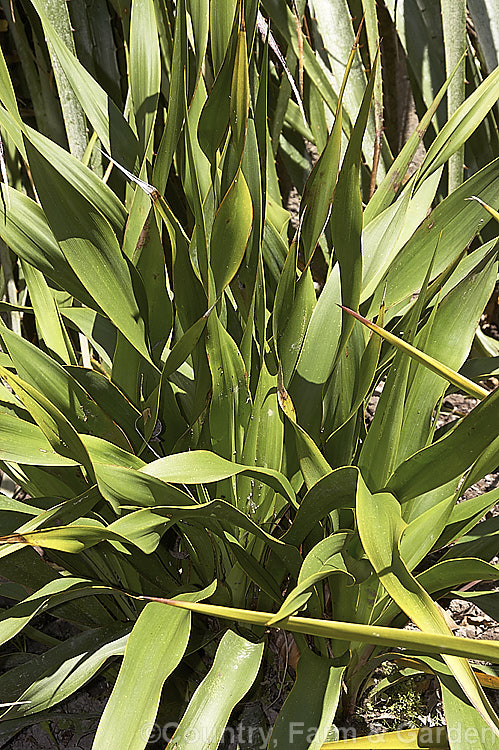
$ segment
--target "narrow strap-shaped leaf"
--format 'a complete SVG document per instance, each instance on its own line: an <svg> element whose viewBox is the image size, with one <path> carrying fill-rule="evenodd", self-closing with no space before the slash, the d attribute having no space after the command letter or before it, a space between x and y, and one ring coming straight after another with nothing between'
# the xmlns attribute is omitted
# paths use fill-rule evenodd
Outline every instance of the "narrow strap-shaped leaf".
<svg viewBox="0 0 499 750"><path fill-rule="evenodd" d="M442 635L450 635L450 630L441 612L428 594L408 571L400 556L400 537L405 525L401 518L400 505L394 497L387 493L370 494L363 482L359 482L357 501L357 521L363 546L385 589L407 615L424 631ZM453 656L443 656L446 662L470 701L487 723L499 736L499 721L485 695L467 661Z"/></svg>
<svg viewBox="0 0 499 750"><path fill-rule="evenodd" d="M476 201L486 209L489 214L499 222L499 212L495 210L490 206L478 197L476 196L472 196L471 195L470 200L474 200Z"/></svg>
<svg viewBox="0 0 499 750"><path fill-rule="evenodd" d="M2 715L2 721L10 721L16 718L46 710L64 700L89 681L108 659L117 656L122 656L132 624L119 622L102 627L92 628L70 638L40 655L32 655L27 663L9 670L0 677L0 691L4 702L8 700L19 702Z"/></svg>
<svg viewBox="0 0 499 750"><path fill-rule="evenodd" d="M158 708L163 684L180 661L187 647L190 631L190 615L183 610L173 617L157 603L150 602L142 611L129 636L122 665L112 692L100 721L92 748L96 750L104 750L115 744L124 750L143 750L147 743ZM184 594L181 598L196 601L212 594L213 586L195 594ZM140 683L140 692L135 688Z"/></svg>
<svg viewBox="0 0 499 750"><path fill-rule="evenodd" d="M247 49L246 30L244 26L244 20L242 20L241 28L238 33L231 89L231 100L230 119L233 144L240 161L243 152L248 122L249 90L249 83Z"/></svg>
<svg viewBox="0 0 499 750"><path fill-rule="evenodd" d="M460 657L483 659L497 663L499 662L499 645L494 641L476 640L447 635L352 623L322 620L304 617L289 617L279 623L278 627L289 631L322 637L348 641L354 640L379 646L383 646L411 648L425 653L454 655ZM156 597L146 597L170 606L188 609L197 613L240 622L264 626L272 618L272 613L207 604L194 604Z"/></svg>
<svg viewBox="0 0 499 750"><path fill-rule="evenodd" d="M390 332L369 321L359 314L344 306L340 306L346 311L374 332L393 345L443 378L458 388L463 390L470 395L481 400L485 398L489 393L487 390L461 375L450 368L401 339Z"/></svg>
<svg viewBox="0 0 499 750"><path fill-rule="evenodd" d="M41 19L47 39L53 47L65 74L84 111L94 128L107 151L112 152L119 161L133 168L137 152L137 141L130 127L112 100L69 50L59 37L49 20L43 4L40 0L31 1Z"/></svg>
<svg viewBox="0 0 499 750"><path fill-rule="evenodd" d="M282 369L284 386L288 387L296 367L310 320L317 303L315 290L310 268L306 269L296 281L297 246L294 241L291 246L280 277L274 301L273 324L274 337Z"/></svg>
<svg viewBox="0 0 499 750"><path fill-rule="evenodd" d="M206 348L212 380L212 397L210 405L210 423L211 443L214 450L226 459L240 460L242 455L245 429L247 428L251 414L251 397L248 386L248 380L241 354L234 340L226 331L214 313L208 319ZM227 486L229 495L233 495L234 487Z"/></svg>
<svg viewBox="0 0 499 750"><path fill-rule="evenodd" d="M94 462L95 473L100 493L118 513L120 506L129 504L131 497L136 506L150 506L165 503L173 503L177 505L191 505L192 499L186 493L167 483L153 477L149 477L136 470L132 469L130 465L110 465L110 461L97 462L94 452L92 458Z"/></svg>
<svg viewBox="0 0 499 750"><path fill-rule="evenodd" d="M126 219L126 214L124 206L114 192L93 171L67 151L49 138L22 122L17 122L14 117L0 107L0 122L14 142L26 160L26 153L22 134L24 133L30 141L48 160L57 165L59 173L78 187L79 191L99 210L105 215L118 236L122 235Z"/></svg>
<svg viewBox="0 0 499 750"><path fill-rule="evenodd" d="M187 108L187 101L185 101L185 126L184 135L186 154L186 173L188 169L189 178L186 182L186 192L194 215L195 225L191 238L191 257L194 249L197 261L197 267L208 297L213 296L213 281L208 272L209 266L209 248L204 207L194 149L196 148L190 123L190 114Z"/></svg>
<svg viewBox="0 0 499 750"><path fill-rule="evenodd" d="M449 669L442 660L432 657L423 657L417 656L414 660L415 665L420 662L425 672L433 674L438 678L442 692L443 704L447 727L447 732L452 750L467 750L471 746L477 750L497 750L499 746L499 739L469 703ZM486 685L487 675L478 673L477 677Z"/></svg>
<svg viewBox="0 0 499 750"><path fill-rule="evenodd" d="M361 358L358 374L358 381L356 384L355 396L351 405L350 411L339 426L329 435L327 441L337 435L340 431L356 413L366 399L373 383L378 365L382 343L381 337L371 337L369 340ZM384 321L384 306L381 306L377 320L381 327Z"/></svg>
<svg viewBox="0 0 499 750"><path fill-rule="evenodd" d="M146 154L157 111L157 104L160 87L160 53L154 3L150 0L141 0L132 5L130 27L130 52L129 67L130 89L135 115L135 119L142 155Z"/></svg>
<svg viewBox="0 0 499 750"><path fill-rule="evenodd" d="M250 191L242 171L239 168L222 201L214 218L210 243L210 260L215 286L215 292L217 298L234 277L243 259L253 223L253 209ZM214 304L216 300L211 298L210 304Z"/></svg>
<svg viewBox="0 0 499 750"><path fill-rule="evenodd" d="M403 179L407 172L408 167L428 128L443 98L452 79L462 61L460 61L439 91L431 105L421 119L418 126L411 135L394 161L385 177L370 200L364 212L364 220L365 226L390 205L401 188Z"/></svg>
<svg viewBox="0 0 499 750"><path fill-rule="evenodd" d="M11 356L19 376L36 388L57 408L61 411L78 432L92 434L115 443L125 450L130 450L131 446L120 428L85 391L83 387L60 365L42 351L26 340L14 334L7 327L0 326L0 336Z"/></svg>
<svg viewBox="0 0 499 750"><path fill-rule="evenodd" d="M309 263L315 250L317 243L329 216L332 201L337 179L341 153L341 144L343 113L343 95L356 52L356 44L354 44L347 62L338 98L335 121L326 145L320 157L311 172L306 183L300 207L301 215L300 242L304 252L305 263Z"/></svg>
<svg viewBox="0 0 499 750"><path fill-rule="evenodd" d="M268 747L287 747L291 745L297 750L318 750L324 747L323 742L327 737L336 712L340 696L342 677L346 668L344 664L337 664L332 660L316 655L307 648L301 651L297 666L295 682L274 724ZM312 740L312 727L315 732Z"/></svg>
<svg viewBox="0 0 499 750"><path fill-rule="evenodd" d="M39 613L64 602L82 596L87 596L91 594L92 583L87 579L72 577L62 577L51 581L40 588L33 594L4 612L0 616L0 644L4 643L13 637L19 632ZM95 589L110 591L104 587L94 586Z"/></svg>
<svg viewBox="0 0 499 750"><path fill-rule="evenodd" d="M177 750L210 750L218 745L233 708L241 700L251 687L257 676L263 652L264 644L250 642L230 630L223 637L216 652L212 667L192 697L186 710L168 746Z"/></svg>
<svg viewBox="0 0 499 750"><path fill-rule="evenodd" d="M499 417L499 389L491 393L457 425L455 429L436 442L412 455L398 467L388 482L387 487L401 502L405 502L437 487L441 486L464 473L490 444L491 440L497 436L497 421Z"/></svg>
<svg viewBox="0 0 499 750"><path fill-rule="evenodd" d="M34 310L40 338L47 350L56 357L58 361L64 364L77 364L69 337L63 326L60 314L46 279L40 271L21 259L20 261L26 283Z"/></svg>
<svg viewBox="0 0 499 750"><path fill-rule="evenodd" d="M247 465L256 465L280 470L283 456L284 426L282 417L279 410L276 388L277 376L270 373L263 358L256 392L253 401L251 417L245 433L242 462ZM237 482L238 492L243 498L247 498L247 509L251 512L253 520L263 522L266 518L273 503L274 497L272 490L262 482L256 482L248 477L238 477Z"/></svg>
<svg viewBox="0 0 499 750"><path fill-rule="evenodd" d="M0 414L0 460L5 461L11 461L22 465L27 464L41 466L76 466L78 462L57 453L42 431L37 425L12 415Z"/></svg>
<svg viewBox="0 0 499 750"><path fill-rule="evenodd" d="M301 426L297 422L295 409L291 399L284 386L282 380L282 371L280 371L278 383L278 400L281 408L290 421L295 433L296 438L297 450L301 470L308 488L311 487L323 477L327 475L333 470L322 454L315 442Z"/></svg>
<svg viewBox="0 0 499 750"><path fill-rule="evenodd" d="M363 216L360 186L360 169L362 154L362 142L369 115L377 69L377 64L375 64L368 83L354 128L344 157L335 192L331 216L331 228L335 253L340 266L341 294L343 303L357 310L360 299L362 280L362 250L361 243ZM343 315L341 337L337 352L337 357L344 347L353 328L353 321L349 320L347 315Z"/></svg>
<svg viewBox="0 0 499 750"><path fill-rule="evenodd" d="M93 309L101 310L71 267L61 250L48 223L42 208L30 198L21 192L9 187L10 208L8 212L0 212L0 236L15 254L39 270L51 280L62 286L74 297ZM1 185L2 199L7 200L6 186Z"/></svg>
<svg viewBox="0 0 499 750"><path fill-rule="evenodd" d="M477 261L466 276L443 296L435 305L428 321L420 330L414 340L409 342L456 372L467 358L472 347L474 335L484 309L493 291L497 273L496 251L492 250L482 260L478 254ZM414 361L411 365L408 393L404 410L404 417L397 456L397 464L432 441L433 435L432 417L435 406L446 390L447 384L443 378L426 366L419 366ZM455 321L458 316L460 321L459 332L455 330ZM465 393L469 386L468 380Z"/></svg>
<svg viewBox="0 0 499 750"><path fill-rule="evenodd" d="M250 519L247 515L223 500L213 500L203 504L187 503L177 506L163 506L157 505L153 508L142 509L126 515L111 524L108 529L128 539L137 546L141 547L148 554L156 549L162 535L166 530L166 524L170 522L175 523L186 520L197 521L202 524L208 521L215 519L220 522L231 522L233 526L244 530L263 542L279 556L293 576L297 577L300 564L300 557L296 549L274 537Z"/></svg>
<svg viewBox="0 0 499 750"><path fill-rule="evenodd" d="M326 742L320 750L371 750L374 745L382 750L437 750L435 749L449 750L449 745L446 728L441 726L433 727L426 726L419 729L407 729L373 735L365 737L360 737L332 742Z"/></svg>
<svg viewBox="0 0 499 750"><path fill-rule="evenodd" d="M228 460L209 451L197 450L189 452L171 455L157 460L144 466L143 473L172 483L184 483L193 484L215 482L240 474L244 474L267 483L293 503L295 502L295 495L288 480L279 472L268 468L245 466Z"/></svg>
<svg viewBox="0 0 499 750"><path fill-rule="evenodd" d="M310 551L305 559L299 574L297 586L288 593L285 600L275 615L269 620L268 625L273 625L286 618L295 614L306 605L312 594L311 589L322 580L336 573L341 573L349 575L340 553L349 535L343 532L338 532L321 541Z"/></svg>
<svg viewBox="0 0 499 750"><path fill-rule="evenodd" d="M185 0L179 0L176 12L173 53L171 65L171 72L166 123L154 163L152 181L162 195L165 190L173 158L182 129L184 119L186 94L184 69L187 69L188 61L188 47L186 21L187 17L185 5Z"/></svg>
<svg viewBox="0 0 499 750"><path fill-rule="evenodd" d="M456 152L472 134L496 102L499 96L499 70L495 69L479 86L458 108L443 127L429 149L421 168L419 179L422 180L431 171L446 163L452 154Z"/></svg>
<svg viewBox="0 0 499 750"><path fill-rule="evenodd" d="M385 302L388 310L394 303L404 300L408 303L413 292L421 287L429 264L434 254L433 273L438 275L466 248L473 238L483 227L484 212L482 208L474 201L470 202L465 200L473 195L480 195L481 199L494 206L499 197L499 159L496 159L471 177L440 203L436 207L412 235L392 263L382 284L387 287Z"/></svg>
<svg viewBox="0 0 499 750"><path fill-rule="evenodd" d="M238 9L239 3L234 0L221 0L221 3L210 3L210 39L214 70L215 74L218 74L228 46L231 33L231 29L233 29L233 19L238 20Z"/></svg>
<svg viewBox="0 0 499 750"><path fill-rule="evenodd" d="M197 81L201 73L207 47L209 37L210 13L210 5L209 0L202 0L200 1L189 2L189 10L193 31L195 46L195 61L196 75L195 80Z"/></svg>
<svg viewBox="0 0 499 750"><path fill-rule="evenodd" d="M342 508L355 508L357 482L359 474L357 467L351 467L343 467L336 469L316 482L308 491L301 502L290 529L283 535L283 541L299 547L311 531L329 514Z"/></svg>
<svg viewBox="0 0 499 750"><path fill-rule="evenodd" d="M8 544L21 544L60 551L72 554L77 554L103 541L115 542L120 545L119 549L123 552L123 543L129 540L108 529L98 522L94 523L86 519L80 519L76 524L61 527L41 529L22 533L15 533L0 537L0 542Z"/></svg>
<svg viewBox="0 0 499 750"><path fill-rule="evenodd" d="M0 375L8 383L34 419L55 451L65 457L82 464L92 476L93 472L89 456L78 434L72 425L52 402L30 384L10 372L5 368L0 366Z"/></svg>
<svg viewBox="0 0 499 750"><path fill-rule="evenodd" d="M303 37L303 57L304 69L332 113L336 113L338 97L331 84L329 79L317 59L306 37ZM296 20L290 8L278 0L266 0L262 3L272 21L274 26L292 48L297 58L301 56L296 25ZM349 132L351 128L349 120L345 117L344 126L345 132ZM345 58L350 51L352 44L350 43Z"/></svg>
<svg viewBox="0 0 499 750"><path fill-rule="evenodd" d="M342 315L338 306L341 299L340 268L336 263L329 275L310 318L305 335L296 368L297 374L309 383L320 384L325 383L333 370L341 335L341 323ZM328 332L327 338L323 335L326 325Z"/></svg>
<svg viewBox="0 0 499 750"><path fill-rule="evenodd" d="M115 325L146 360L150 361L145 338L145 325L139 309L134 288L138 285L139 281L121 253L115 234L105 218L78 190L73 184L59 174L57 169L27 140L26 149L37 191L51 227L68 262L82 283L97 303L109 316Z"/></svg>
<svg viewBox="0 0 499 750"><path fill-rule="evenodd" d="M237 13L233 19L232 29L229 42L224 54L223 62L216 74L216 78L203 108L198 125L198 135L200 146L212 164L216 153L221 144L223 139L226 134L230 118L231 100L230 102L231 84L234 69L236 49L239 29ZM214 5L210 4L211 13L215 12Z"/></svg>
<svg viewBox="0 0 499 750"><path fill-rule="evenodd" d="M499 574L498 567L477 559L469 557L462 557L458 559L449 559L438 563L416 576L418 583L430 594L441 595L448 592L453 588L475 580L492 581L498 580ZM373 618L374 622L391 622L400 609L393 601L387 607L388 595L378 600L376 607L379 612L383 612L382 616L378 618L378 611Z"/></svg>

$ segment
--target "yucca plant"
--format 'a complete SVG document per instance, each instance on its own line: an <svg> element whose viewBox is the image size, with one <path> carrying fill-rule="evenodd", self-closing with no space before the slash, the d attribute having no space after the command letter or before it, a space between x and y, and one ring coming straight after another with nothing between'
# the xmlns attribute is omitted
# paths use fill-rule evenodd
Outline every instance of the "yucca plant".
<svg viewBox="0 0 499 750"><path fill-rule="evenodd" d="M11 736L30 721L51 719L51 709L102 671L115 682L92 747L143 749L155 728L179 722L169 748L216 748L247 692L261 689L259 677L277 628L291 632L299 652L295 680L273 727L257 727L269 748L370 747L368 739L341 741L336 727L347 721L372 674L385 660L438 677L447 727L385 735L383 747L499 748L499 721L481 686L499 686L493 668L467 661L499 662L498 643L454 637L438 602L467 583L496 581L494 534L472 531L499 498L498 490L458 503L465 490L499 464L499 396L478 382L497 368L495 343L476 328L497 281L496 213L499 197L496 112L499 70L489 70L477 41L465 64L465 3L441 3L441 50L432 40L420 55L446 54L435 78L410 55L416 104L427 105L417 128L395 158L383 133L383 94L375 2L267 2L138 0L95 4L95 14L80 0L71 3L32 0L6 9L33 112L22 113L3 55L0 59L0 123L9 185L2 184L3 287L1 342L0 466L23 493L0 498L2 595L13 602L0 616L2 644L23 632L48 642L30 623L43 611L74 623L78 634L0 676L4 735ZM441 428L436 422L449 387L480 401L470 413ZM382 18L410 49L423 3L400 17L389 2ZM286 177L302 196L296 232L282 200ZM372 421L365 421L365 405L379 384L383 389ZM474 599L489 610L492 583ZM464 96L465 66L472 70L472 90ZM426 151L415 170L408 168L424 142ZM124 656L116 676L111 659ZM490 37L478 27L474 41Z"/></svg>

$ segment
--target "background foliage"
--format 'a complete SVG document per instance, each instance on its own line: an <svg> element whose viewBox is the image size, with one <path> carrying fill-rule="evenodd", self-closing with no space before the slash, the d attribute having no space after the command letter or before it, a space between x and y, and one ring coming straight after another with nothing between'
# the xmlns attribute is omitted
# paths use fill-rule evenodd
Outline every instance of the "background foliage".
<svg viewBox="0 0 499 750"><path fill-rule="evenodd" d="M499 41L492 0L376 4L373 0L274 1L177 0L1 2L9 31L0 60L0 126L5 154L0 223L3 291L0 366L0 457L6 491L0 497L2 594L8 602L0 617L0 637L4 643L24 632L47 643L30 622L45 610L76 625L77 635L1 674L4 739L32 721L51 719L53 708L102 670L115 683L92 747L145 748L151 722L181 721L171 747L190 748L189 729L196 728L195 747L214 747L248 691L261 696L263 665L270 661L276 626L291 631L300 654L294 684L272 728L268 747L287 747L291 722L319 727L316 737L294 737L299 747L342 746L334 727L348 720L373 671L383 662L410 658L415 672L431 671L440 681L447 727L472 726L482 748L496 747L499 722L481 685L498 686L492 668L471 666L467 658L498 663L498 643L454 638L437 601L467 583L496 581L496 526L475 526L498 501L498 490L458 503L465 490L498 465L498 395L479 383L497 371L498 343L477 327L497 280ZM449 388L479 400L472 412L442 427L437 418ZM386 747L469 747L452 732L411 739L386 737ZM374 417L366 421L365 404L383 386ZM485 612L497 605L491 596L481 600ZM410 619L420 631L402 628Z"/></svg>

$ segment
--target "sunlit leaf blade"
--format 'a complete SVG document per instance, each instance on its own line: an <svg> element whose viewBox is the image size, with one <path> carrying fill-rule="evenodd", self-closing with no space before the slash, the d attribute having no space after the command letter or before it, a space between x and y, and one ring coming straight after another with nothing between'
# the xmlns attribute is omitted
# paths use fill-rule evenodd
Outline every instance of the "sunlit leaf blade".
<svg viewBox="0 0 499 750"><path fill-rule="evenodd" d="M14 334L6 328L0 328L0 336L11 356L19 376L36 388L57 408L64 414L78 432L89 433L110 441L126 450L130 449L130 444L116 424L104 413L100 407L71 376L62 366L24 339Z"/></svg>
<svg viewBox="0 0 499 750"><path fill-rule="evenodd" d="M449 590L461 584L467 583L473 580L479 580L490 581L497 580L498 568L481 560L465 557L458 559L448 559L436 564L418 575L418 580L424 588L431 593Z"/></svg>
<svg viewBox="0 0 499 750"><path fill-rule="evenodd" d="M284 386L288 387L295 369L313 311L317 302L312 276L308 267L296 281L296 245L293 241L276 290L273 318L274 334L282 369Z"/></svg>
<svg viewBox="0 0 499 750"><path fill-rule="evenodd" d="M400 506L396 499L387 493L371 494L361 481L358 488L357 507L357 515L360 536L365 550L383 585L389 594L418 627L432 633L446 635L451 632L441 612L426 592L416 581L406 568L400 556L400 537L406 526L401 517ZM499 721L466 660L447 655L444 659L474 707L491 727L499 734Z"/></svg>
<svg viewBox="0 0 499 750"><path fill-rule="evenodd" d="M293 502L294 498L294 493L287 479L281 474L274 470L240 465L208 451L198 451L172 455L150 463L143 468L143 473L172 483L184 483L191 484L215 482L240 474L246 474L267 483L277 491L282 493Z"/></svg>
<svg viewBox="0 0 499 750"><path fill-rule="evenodd" d="M59 246L40 206L21 192L9 188L9 193L11 206L8 212L0 211L0 235L6 243L18 256L38 269L52 281L58 284L62 284L67 291L83 303L91 307L100 309L75 273L66 259ZM1 185L3 199L6 200L6 187Z"/></svg>
<svg viewBox="0 0 499 750"><path fill-rule="evenodd" d="M482 83L461 105L444 126L432 144L423 163L420 178L421 180L432 170L445 163L449 158L470 136L483 119L491 107L496 103L499 96L499 70L495 69Z"/></svg>
<svg viewBox="0 0 499 750"><path fill-rule="evenodd" d="M64 700L89 681L108 659L123 655L130 630L130 623L115 623L101 628L93 628L72 637L40 655L32 655L27 663L5 672L0 679L0 688L3 698L17 699L17 704L2 715L3 722L43 711Z"/></svg>
<svg viewBox="0 0 499 750"><path fill-rule="evenodd" d="M298 575L300 560L297 550L287 544L282 542L266 532L246 515L225 501L221 500L214 500L201 504L194 503L191 498L189 503L184 502L175 506L163 506L157 505L153 508L142 509L124 516L111 524L110 531L118 533L149 554L156 549L162 536L165 532L168 524L191 520L196 521L203 525L214 520L221 522L230 521L235 529L242 529L254 537L264 542L285 564L287 568L294 576Z"/></svg>
<svg viewBox="0 0 499 750"><path fill-rule="evenodd" d="M223 60L228 44L235 12L237 20L237 4L235 0L225 0L219 4L210 4L210 26L211 46L213 58L214 71L217 75Z"/></svg>
<svg viewBox="0 0 499 750"><path fill-rule="evenodd" d="M447 291L443 289L433 308L428 320L410 343L455 371L459 370L469 354L480 319L494 288L497 273L496 252L493 248L490 254L477 253L476 261L460 281L458 274L450 273L450 282L454 277L457 283ZM411 366L408 392L404 410L404 417L397 456L397 463L425 446L433 438L432 416L436 405L446 390L446 381L426 367L417 365L413 362ZM458 316L460 321L459 329L454 325ZM462 270L459 263L456 269L460 274Z"/></svg>
<svg viewBox="0 0 499 750"><path fill-rule="evenodd" d="M455 478L457 480L474 462L497 434L497 426L499 398L499 389L491 393L460 422L455 429L431 445L411 456L398 467L387 484L387 489L403 502L436 488Z"/></svg>
<svg viewBox="0 0 499 750"><path fill-rule="evenodd" d="M154 5L152 0L143 0L132 5L130 35L130 85L131 95L135 112L135 118L142 154L146 151L156 116L160 85L160 53Z"/></svg>
<svg viewBox="0 0 499 750"><path fill-rule="evenodd" d="M475 709L470 703L459 685L452 675L447 675L441 670L437 675L439 679L442 695L443 706L446 720L449 739L452 750L466 750L471 737L478 739L473 744L481 750L497 750L499 746L499 735L495 734L490 726ZM468 733L467 737L458 736L456 741L455 736L462 726L466 726Z"/></svg>
<svg viewBox="0 0 499 750"><path fill-rule="evenodd" d="M79 463L56 452L40 428L36 425L11 415L3 414L0 417L0 458L4 461L11 461L21 464L28 464L42 466L74 466Z"/></svg>
<svg viewBox="0 0 499 750"><path fill-rule="evenodd" d="M387 309L393 304L406 298L422 285L426 271L434 254L433 274L441 273L467 246L484 224L484 210L475 202L469 202L464 199L477 194L487 203L493 205L499 200L499 190L497 176L499 172L499 160L496 159L471 177L456 190L445 198L420 225L396 257L386 275L386 300Z"/></svg>
<svg viewBox="0 0 499 750"><path fill-rule="evenodd" d="M55 451L65 457L84 465L91 475L93 474L88 454L78 434L72 425L52 402L35 388L27 382L0 366L0 374L10 386L32 416Z"/></svg>
<svg viewBox="0 0 499 750"><path fill-rule="evenodd" d="M136 300L134 288L138 283L122 254L115 235L107 221L86 199L77 189L59 174L52 164L26 141L26 147L38 194L45 209L49 223L69 264L100 307L105 310L117 327L145 359L149 359L145 338L145 327Z"/></svg>
<svg viewBox="0 0 499 750"><path fill-rule="evenodd" d="M289 617L279 623L280 628L294 632L349 641L359 641L377 645L398 646L415 649L427 653L447 654L471 658L483 658L495 663L499 663L499 646L493 641L467 639L448 635L402 630L394 628L321 620L303 617ZM193 612L256 625L265 625L272 618L272 613L205 604L191 604L165 599L155 599L171 606L186 608ZM483 656L474 656L479 653Z"/></svg>
<svg viewBox="0 0 499 750"><path fill-rule="evenodd" d="M158 604L151 602L141 612L129 636L122 665L112 693L102 715L92 747L96 750L100 748L108 748L110 743L118 742L121 748L143 750L147 743L157 711L163 683L180 661L187 646L190 630L190 615L186 612L181 610L177 616L167 616L164 610ZM140 694L133 688L140 682L141 686Z"/></svg>
<svg viewBox="0 0 499 750"><path fill-rule="evenodd" d="M269 620L268 625L274 625L285 618L295 614L306 605L312 594L313 587L323 579L337 573L348 574L340 554L345 544L348 535L344 533L338 533L324 539L311 550L305 559L298 578L298 585L289 592L278 612Z"/></svg>
<svg viewBox="0 0 499 750"><path fill-rule="evenodd" d="M346 0L341 0L333 5L325 0L320 0L314 4L314 9L321 40L325 48L324 54L328 63L328 67L332 74L328 76L331 89L336 91L337 83L343 79L346 64L355 39L355 28L351 21L350 9ZM356 49L352 68L346 88L344 98L344 109L349 118L353 123L359 110L366 87L366 77L359 50ZM366 132L366 156L368 160L372 159L375 136L374 131L374 118L371 116ZM307 68L305 59L305 70Z"/></svg>
<svg viewBox="0 0 499 750"><path fill-rule="evenodd" d="M377 747L388 750L416 750L420 748L428 750L439 748L446 750L450 748L445 727L428 727L417 729L405 729L375 735L375 740L371 737L361 737L333 742L327 742L322 745L322 750L358 750L371 750L375 741Z"/></svg>
<svg viewBox="0 0 499 750"><path fill-rule="evenodd" d="M344 306L340 306L346 311L374 332L420 363L424 365L449 382L470 395L481 400L490 393L485 389L439 362L433 358L404 341L390 332L369 321L359 314Z"/></svg>
<svg viewBox="0 0 499 750"><path fill-rule="evenodd" d="M238 156L242 154L246 137L246 133L248 121L249 87L246 34L246 30L243 27L238 33L234 66L231 90L231 102L230 119L233 142Z"/></svg>
<svg viewBox="0 0 499 750"><path fill-rule="evenodd" d="M333 368L339 344L341 331L341 312L338 306L341 299L340 268L337 263L329 275L310 318L303 343L296 369L298 375L308 382L320 384L325 383ZM325 340L324 333L326 325L328 330L328 335Z"/></svg>
<svg viewBox="0 0 499 750"><path fill-rule="evenodd" d="M164 193L172 161L181 132L184 118L186 94L184 68L187 64L187 37L185 0L179 0L176 17L173 46L173 52L171 64L171 74L166 124L161 139L153 169L153 182L161 194Z"/></svg>
<svg viewBox="0 0 499 750"><path fill-rule="evenodd" d="M499 212L495 210L478 197L476 196L472 196L471 195L470 200L474 200L484 207L489 214L498 221L499 221Z"/></svg>
<svg viewBox="0 0 499 750"><path fill-rule="evenodd" d="M76 363L73 349L71 343L63 326L61 317L47 281L42 273L29 264L25 263L21 260L21 265L34 310L40 336L46 349L50 351L56 358L60 362L68 365Z"/></svg>
<svg viewBox="0 0 499 750"><path fill-rule="evenodd" d="M357 482L359 474L357 467L342 467L329 473L314 484L305 495L300 505L291 527L284 536L282 540L299 547L311 531L318 526L321 521L335 511L342 508L355 508L355 503Z"/></svg>
<svg viewBox="0 0 499 750"><path fill-rule="evenodd" d="M239 32L236 13L229 42L224 54L223 62L216 74L215 80L204 106L199 119L198 130L199 143L203 151L212 163L216 152L220 146L228 128L231 108L231 86L234 69L236 49ZM216 13L215 7L210 3L210 13ZM229 1L232 6L232 0Z"/></svg>
<svg viewBox="0 0 499 750"><path fill-rule="evenodd" d="M105 540L121 543L128 541L114 532L106 529L97 521L93 524L83 518L80 523L59 528L50 528L22 533L16 533L0 537L0 542L8 544L23 544L75 554L83 551Z"/></svg>
<svg viewBox="0 0 499 750"><path fill-rule="evenodd" d="M282 373L280 370L278 384L278 399L280 407L289 420L295 433L296 441L296 448L301 470L307 487L310 488L323 477L330 473L332 469L314 441L310 436L298 423L296 417L296 412L292 401L282 382Z"/></svg>
<svg viewBox="0 0 499 750"><path fill-rule="evenodd" d="M18 124L14 118L9 116L8 112L0 108L0 121L11 137L16 139L16 146L25 157L25 147L22 135L24 134L30 141L48 160L57 165L58 171L68 180L78 185L78 188L87 199L106 216L118 236L122 234L126 219L126 214L124 206L112 190L89 168L67 151L52 140L24 123Z"/></svg>
<svg viewBox="0 0 499 750"><path fill-rule="evenodd" d="M91 595L92 583L86 579L70 577L57 578L42 586L34 593L12 607L0 616L0 643L4 643L13 637L19 632L39 613L71 599ZM104 590L105 586L100 588Z"/></svg>
<svg viewBox="0 0 499 750"><path fill-rule="evenodd" d="M425 672L434 674L438 678L442 692L443 705L447 727L447 734L450 747L454 750L467 750L470 744L474 745L478 750L486 750L499 747L499 739L469 703L448 667L440 659L419 656L411 662L415 665L420 664ZM489 677L491 686L495 681L493 676L477 673L477 677L486 685Z"/></svg>
<svg viewBox="0 0 499 750"><path fill-rule="evenodd" d="M477 731L479 750L495 750L497 723L480 688L497 686L498 641L452 636L438 603L460 596L496 616L498 518L492 512L499 490L473 496L499 463L499 390L489 393L499 372L499 347L492 337L496 311L499 134L497 112L499 36L491 0L309 0L106 0L5 2L0 72L0 643L14 639L0 676L0 744L6 744L30 722L53 722L65 716L59 705L101 671L112 691L93 746L142 750L180 724L169 750L236 743L318 750L322 747L436 747L469 750L464 725ZM399 679L420 674L441 687L446 725L345 741L341 728L371 692L371 700ZM80 632L63 643L45 629L47 613ZM260 710L266 680L277 676L267 706ZM371 684L386 661L398 672Z"/></svg>
<svg viewBox="0 0 499 750"><path fill-rule="evenodd" d="M330 84L330 80L318 61L306 37L303 37L303 59L304 69L332 113L336 112L337 106L337 95ZM287 43L291 45L297 58L300 56L300 50L295 18L290 8L286 5L281 4L278 0L265 0L263 6L276 27ZM349 56L352 46L352 38L347 48L345 58ZM348 120L344 123L346 131L349 125ZM343 77L343 69L339 78Z"/></svg>
<svg viewBox="0 0 499 750"><path fill-rule="evenodd" d="M262 657L264 644L250 642L230 630L221 639L210 670L195 692L168 746L175 747L179 750L187 750L192 747L207 750L218 744L234 707L244 696L251 687L257 675ZM196 732L191 731L196 727Z"/></svg>

